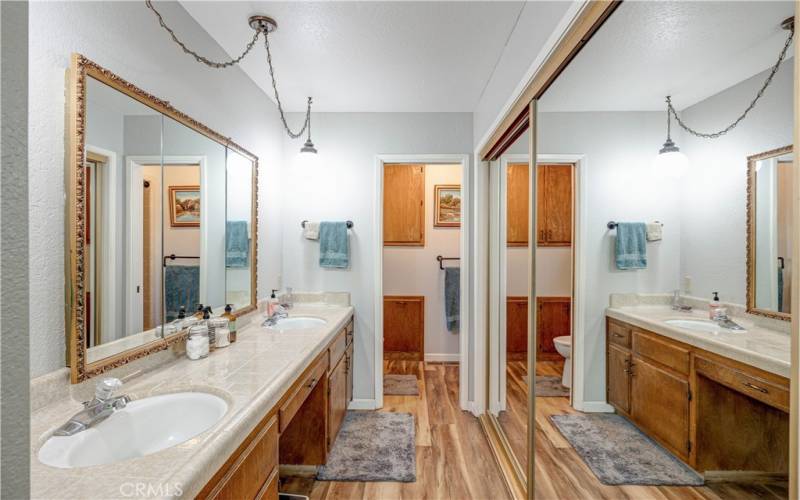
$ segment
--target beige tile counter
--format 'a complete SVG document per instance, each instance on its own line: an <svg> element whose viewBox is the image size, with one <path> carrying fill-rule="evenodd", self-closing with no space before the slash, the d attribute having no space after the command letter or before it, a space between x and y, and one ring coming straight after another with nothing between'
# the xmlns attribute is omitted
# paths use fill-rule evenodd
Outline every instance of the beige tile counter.
<svg viewBox="0 0 800 500"><path fill-rule="evenodd" d="M81 408L81 401L68 389L31 414L31 497L36 498L129 498L136 497L134 488L147 488L147 498L168 497L194 497L320 352L324 350L328 344L353 315L353 307L343 304L299 303L291 311L289 316L311 316L325 319L327 323L317 328L283 332L271 331L260 326L260 317L255 317L250 325L240 329L237 342L226 348L214 351L206 359L195 361L182 357L164 366L127 379L121 392L136 399L158 394L183 391L204 391L218 395L227 401L229 408L223 419L211 429L181 444L147 456L117 463L83 468L61 469L43 465L37 458L38 450L51 433Z"/></svg>
<svg viewBox="0 0 800 500"><path fill-rule="evenodd" d="M637 305L614 305L606 310L607 316L673 339L781 376L790 378L790 336L786 333L768 328L748 316L736 316L731 318L748 331L740 332L723 329L714 333L694 331L667 324L664 320L675 319L689 319L708 320L707 310L698 308L689 313L672 310L671 306L656 304L641 304Z"/></svg>

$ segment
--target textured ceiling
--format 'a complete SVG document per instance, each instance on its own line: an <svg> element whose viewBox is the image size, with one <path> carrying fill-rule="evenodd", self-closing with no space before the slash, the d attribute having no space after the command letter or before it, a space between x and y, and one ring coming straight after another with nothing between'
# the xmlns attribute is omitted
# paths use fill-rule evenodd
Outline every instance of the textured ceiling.
<svg viewBox="0 0 800 500"><path fill-rule="evenodd" d="M238 55L253 34L246 22L248 16L259 13L271 16L277 20L279 28L270 39L281 99L287 110L300 111L305 109L306 96L314 96L314 111L473 111L503 52L506 43L523 9L540 9L547 13L536 28L550 33L554 28L552 11L565 12L571 2L203 2L182 1L184 8L230 55ZM242 68L272 98L263 45L259 44L243 63Z"/></svg>
<svg viewBox="0 0 800 500"><path fill-rule="evenodd" d="M771 67L776 61L788 33L780 28L780 23L795 12L793 2L643 2L629 1L620 6L543 97L540 103L540 110L547 111L664 110L664 96L671 95L676 108L683 109Z"/></svg>

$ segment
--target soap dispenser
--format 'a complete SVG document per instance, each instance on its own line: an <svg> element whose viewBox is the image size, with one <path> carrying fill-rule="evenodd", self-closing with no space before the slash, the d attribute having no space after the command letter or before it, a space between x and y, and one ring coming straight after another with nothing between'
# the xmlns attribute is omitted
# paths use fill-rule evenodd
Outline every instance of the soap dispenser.
<svg viewBox="0 0 800 500"><path fill-rule="evenodd" d="M193 316L197 319L203 319L204 313L204 309L205 309L202 303L199 303L196 311Z"/></svg>
<svg viewBox="0 0 800 500"><path fill-rule="evenodd" d="M232 343L236 342L236 316L232 314L232 305L228 303L225 307L223 317L228 320L229 337L229 341Z"/></svg>
<svg viewBox="0 0 800 500"><path fill-rule="evenodd" d="M713 320L717 319L722 307L718 294L718 292L713 292L713 297L708 306L709 308L709 319Z"/></svg>
<svg viewBox="0 0 800 500"><path fill-rule="evenodd" d="M279 305L279 302L276 296L277 289L272 289L269 301L268 302L268 306L267 311L269 317L273 316Z"/></svg>

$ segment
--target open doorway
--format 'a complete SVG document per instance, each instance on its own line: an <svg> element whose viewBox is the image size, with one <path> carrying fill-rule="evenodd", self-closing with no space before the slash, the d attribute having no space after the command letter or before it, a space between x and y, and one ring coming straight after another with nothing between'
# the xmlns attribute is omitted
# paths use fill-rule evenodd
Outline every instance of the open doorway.
<svg viewBox="0 0 800 500"><path fill-rule="evenodd" d="M376 240L377 249L376 276L376 362L376 407L383 406L384 396L419 394L423 398L429 391L425 384L436 384L433 392L457 396L447 401L457 409L468 409L465 376L467 352L467 296L462 291L467 289L466 259L466 196L467 158L463 156L440 156L431 157L413 156L380 157L378 161L377 210L376 218L380 223Z"/></svg>
<svg viewBox="0 0 800 500"><path fill-rule="evenodd" d="M435 384L437 393L458 393L458 379L460 320L461 164L388 163L383 166L383 342L384 397L426 394L426 384Z"/></svg>

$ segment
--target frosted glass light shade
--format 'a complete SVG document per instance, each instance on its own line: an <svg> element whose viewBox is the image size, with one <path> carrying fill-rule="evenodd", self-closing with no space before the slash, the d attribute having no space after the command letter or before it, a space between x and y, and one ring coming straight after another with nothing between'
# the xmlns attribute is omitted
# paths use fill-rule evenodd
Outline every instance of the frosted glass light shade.
<svg viewBox="0 0 800 500"><path fill-rule="evenodd" d="M689 167L689 161L686 155L678 151L662 152L658 154L654 161L654 170L660 175L671 178L678 178L683 176L687 171Z"/></svg>

